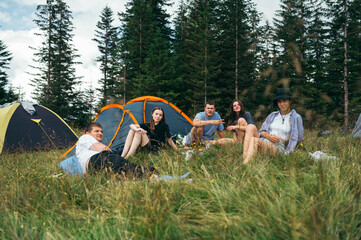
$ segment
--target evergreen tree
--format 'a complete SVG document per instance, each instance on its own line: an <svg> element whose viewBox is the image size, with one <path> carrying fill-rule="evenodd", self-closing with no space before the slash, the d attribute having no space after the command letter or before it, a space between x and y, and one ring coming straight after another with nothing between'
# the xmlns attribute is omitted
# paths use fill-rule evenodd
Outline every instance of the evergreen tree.
<svg viewBox="0 0 361 240"><path fill-rule="evenodd" d="M329 107L332 112L329 112L336 121L344 118L345 125L348 121L348 103L349 99L348 94L348 83L353 80L349 76L350 70L348 67L351 62L348 58L349 54L347 51L349 47L348 45L350 37L350 35L345 35L350 21L347 5L352 1L336 0L328 0L326 1L328 8L327 16L329 20L329 33L328 37L329 42L328 46L329 50L327 69L328 89L329 87L328 96L330 98Z"/></svg>
<svg viewBox="0 0 361 240"><path fill-rule="evenodd" d="M98 108L97 110L94 104L95 100L96 102L95 95L94 97L95 93L93 86L89 86L88 88L85 88L85 90L78 93L77 97L78 101L74 102L73 109L77 112L77 116L76 120L71 123L76 127L81 129L85 127L89 122L93 121L94 117L94 111L98 112Z"/></svg>
<svg viewBox="0 0 361 240"><path fill-rule="evenodd" d="M251 110L254 119L257 119L263 121L269 112L273 110L272 98L271 95L273 94L272 90L273 86L277 84L278 78L277 71L273 70L276 64L279 53L276 40L274 28L268 22L263 26L259 27L259 34L257 38L259 42L257 47L258 61L257 67L258 71L257 76L253 85L251 93L251 103L253 103L253 109L248 102L245 102L246 108Z"/></svg>
<svg viewBox="0 0 361 240"><path fill-rule="evenodd" d="M193 89L188 88L186 79L187 77L187 60L186 56L187 52L187 29L189 9L186 5L184 1L181 1L178 7L174 23L174 39L173 43L174 51L174 63L176 67L175 70L175 76L179 85L175 86L176 92L182 93L179 97L175 99L177 106L185 112L189 112L192 102L190 99L187 99L183 96L191 95Z"/></svg>
<svg viewBox="0 0 361 240"><path fill-rule="evenodd" d="M348 77L349 101L349 111L350 119L349 123L351 124L355 123L361 111L361 47L361 24L360 26L361 18L361 11L360 13L361 5L361 0L355 0L349 2L348 14L349 16L347 40L348 44L348 68L349 72Z"/></svg>
<svg viewBox="0 0 361 240"><path fill-rule="evenodd" d="M34 94L39 103L51 109L61 115L65 120L75 121L78 117L77 109L74 107L77 103L80 92L75 89L79 79L75 75L75 65L80 63L75 61L78 56L72 42L73 35L72 33L73 29L71 12L65 2L61 0L47 0L45 4L37 6L38 13L36 13L37 19L34 20L41 32L40 34L44 40L41 46L36 51L34 61L38 63L38 66L34 66L39 72L33 76L32 85L36 87Z"/></svg>
<svg viewBox="0 0 361 240"><path fill-rule="evenodd" d="M189 6L189 14L186 26L185 35L186 51L184 55L187 67L186 69L185 82L188 88L193 93L190 95L186 94L185 97L190 104L191 102L192 113L196 112L203 108L204 103L208 100L212 100L219 102L223 99L220 91L217 87L217 82L220 71L221 60L219 57L219 44L218 40L219 30L217 27L217 23L219 19L217 13L218 1L214 0L207 0L203 1L199 0L193 0Z"/></svg>
<svg viewBox="0 0 361 240"><path fill-rule="evenodd" d="M146 2L145 6L147 10L145 12L144 19L148 25L144 25L144 32L149 38L149 44L147 49L143 49L146 53L141 69L141 74L133 79L133 84L135 88L133 92L136 96L143 95L148 95L152 94L166 99L173 102L179 93L175 93L174 89L177 84L176 82L174 70L174 58L171 52L171 36L172 32L170 28L169 17L165 10L165 6L168 6L167 1L154 0Z"/></svg>
<svg viewBox="0 0 361 240"><path fill-rule="evenodd" d="M6 72L6 70L10 68L8 66L12 58L12 54L8 51L6 45L2 42L4 41L0 40L0 105L9 102L16 100L16 96L12 90L13 89L6 89L9 88L8 76Z"/></svg>
<svg viewBox="0 0 361 240"><path fill-rule="evenodd" d="M142 34L143 21L142 17L144 14L142 6L144 1L140 0L135 0L127 3L126 6L126 11L118 14L122 23L121 28L121 37L120 41L121 45L121 54L123 55L124 61L127 71L126 70L127 88L128 92L131 92L132 88L132 83L131 79L135 78L140 73L141 63L143 62L142 55L142 51L144 47L143 32Z"/></svg>
<svg viewBox="0 0 361 240"><path fill-rule="evenodd" d="M170 41L166 39L162 35L158 29L152 40L152 43L149 48L148 55L145 59L142 69L145 74L140 75L139 77L133 79L134 85L137 90L134 90L134 94L138 95L153 95L164 98L172 102L175 100L180 93L175 91L177 83L177 79L174 79L175 71L173 65L174 61L173 56L170 51Z"/></svg>
<svg viewBox="0 0 361 240"><path fill-rule="evenodd" d="M306 39L307 25L307 19L309 18L310 10L305 0L281 0L281 8L276 15L281 19L275 19L274 23L276 30L276 37L279 43L279 49L280 53L274 66L275 71L277 71L278 81L273 87L274 88L281 87L290 88L294 93L299 101L299 106L306 107L304 110L307 110L307 87L308 83L304 71L307 57L306 54L306 49L308 48ZM271 91L274 92L275 88Z"/></svg>
<svg viewBox="0 0 361 240"><path fill-rule="evenodd" d="M306 56L304 71L308 87L307 86L308 94L308 109L313 111L314 113L323 114L323 115L327 114L328 98L328 91L326 73L327 42L327 26L325 20L325 10L323 6L323 2L319 0L310 0L308 3L312 10L307 21L307 49L305 50Z"/></svg>
<svg viewBox="0 0 361 240"><path fill-rule="evenodd" d="M257 64L259 61L258 50L259 17L254 4L248 0L223 0L220 5L220 20L218 23L218 29L220 29L219 41L220 57L222 59L221 66L221 72L217 86L221 91L223 96L222 107L228 110L229 104L233 99L241 99L247 103L246 106L250 108L255 108L254 100L251 96L254 87L253 85L256 79L256 74Z"/></svg>
<svg viewBox="0 0 361 240"><path fill-rule="evenodd" d="M120 65L121 67L120 59L118 57L119 54L117 45L118 43L118 38L117 27L112 26L113 20L113 11L107 6L101 11L100 21L97 22L96 38L92 39L98 44L98 48L101 55L95 60L100 63L100 69L102 73L102 77L100 80L101 87L97 90L101 92L100 106L105 106L111 98L115 99L119 99L122 95L121 90L121 85L119 81L120 77Z"/></svg>
<svg viewBox="0 0 361 240"><path fill-rule="evenodd" d="M167 0L132 0L126 6L126 12L119 14L122 22L121 31L121 41L123 59L127 69L127 91L130 97L156 93L160 94L172 90L168 88L166 91L158 88L166 88L172 84L173 78L172 70L173 64L171 61L171 47L170 43L171 39L171 32L169 20L169 15L165 12L165 7L169 5Z"/></svg>

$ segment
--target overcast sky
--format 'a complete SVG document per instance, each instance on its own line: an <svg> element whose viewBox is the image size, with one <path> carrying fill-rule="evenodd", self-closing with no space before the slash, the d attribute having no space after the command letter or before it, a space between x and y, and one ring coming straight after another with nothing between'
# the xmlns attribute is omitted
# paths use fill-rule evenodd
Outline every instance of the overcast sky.
<svg viewBox="0 0 361 240"><path fill-rule="evenodd" d="M39 4L44 4L46 0L1 0L0 5L0 38L8 48L7 48L12 54L13 58L10 64L10 68L7 72L11 83L13 87L20 87L25 94L25 100L32 101L31 95L32 89L29 85L31 77L28 73L35 71L29 65L34 64L33 59L33 51L28 46L39 47L41 43L41 39L33 34L38 30L32 19L35 19L36 7ZM103 8L107 5L113 10L114 14L125 11L125 5L129 0L65 0L72 12L74 28L75 26L73 42L80 55L79 61L83 63L76 67L76 76L83 76L82 82L88 86L91 84L94 86L100 78L100 71L95 59L99 54L97 46L95 42L91 40L94 36L97 21ZM252 0L257 4L257 8L259 12L263 13L263 21L268 20L271 22L275 12L279 7L279 0ZM177 7L180 0L173 0L174 4L168 10L172 16ZM115 24L119 24L117 16L115 16Z"/></svg>

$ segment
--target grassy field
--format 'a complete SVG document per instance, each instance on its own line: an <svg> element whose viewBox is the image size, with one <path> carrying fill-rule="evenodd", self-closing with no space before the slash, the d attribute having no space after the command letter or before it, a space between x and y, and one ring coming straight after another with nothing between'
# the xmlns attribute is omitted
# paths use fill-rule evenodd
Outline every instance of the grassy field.
<svg viewBox="0 0 361 240"><path fill-rule="evenodd" d="M120 180L114 176L106 176L102 174L83 177L60 175L61 171L57 165L64 150L0 155L0 239L7 239L361 239L361 140L336 133L332 136L317 138L317 132L307 132L304 146L299 153L283 157L259 156L247 165L242 165L241 145L213 146L201 155L196 154L187 162L184 155L169 151L162 152L157 155L137 155L129 160L142 164L158 166L161 174L181 175L190 170L193 182L176 181L170 182ZM339 159L316 162L308 156L308 152L312 152L321 150Z"/></svg>

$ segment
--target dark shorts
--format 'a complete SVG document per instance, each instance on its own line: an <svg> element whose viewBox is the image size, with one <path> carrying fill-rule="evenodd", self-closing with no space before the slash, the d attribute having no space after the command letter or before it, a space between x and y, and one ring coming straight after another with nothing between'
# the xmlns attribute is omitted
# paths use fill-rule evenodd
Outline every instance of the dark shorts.
<svg viewBox="0 0 361 240"><path fill-rule="evenodd" d="M145 146L140 149L144 152L157 152L165 147L162 146L165 146L159 143L160 142L150 140Z"/></svg>

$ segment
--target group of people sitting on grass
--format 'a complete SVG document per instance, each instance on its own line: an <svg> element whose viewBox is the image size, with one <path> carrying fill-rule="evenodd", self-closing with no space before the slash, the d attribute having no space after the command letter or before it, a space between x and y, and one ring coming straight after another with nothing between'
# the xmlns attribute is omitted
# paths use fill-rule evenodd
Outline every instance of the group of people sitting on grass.
<svg viewBox="0 0 361 240"><path fill-rule="evenodd" d="M271 155L283 154L287 154L294 151L296 146L303 140L304 130L301 116L293 109L291 109L292 93L285 89L279 89L274 99L274 103L280 110L270 113L258 131L250 112L246 112L241 100L234 100L231 107L230 120L226 131L233 131L233 138L226 138L221 130L224 130L224 121L216 111L215 102L206 102L204 112L197 113L193 121L193 127L189 133L183 138L183 144L187 146L203 143L210 144L224 144L230 142L243 142L243 163L246 164L255 157L258 151ZM152 178L157 178L158 174L155 168L142 166L130 162L126 159L134 154L139 149L152 152L157 151L168 144L175 150L179 150L171 138L170 131L165 119L165 114L162 108L156 106L151 113L151 122L138 125L132 124L129 132L122 153L120 154L114 152L107 146L101 143L103 136L102 127L99 123L91 122L85 130L85 135L79 138L76 148L76 155L81 166L83 173L98 171L105 169L111 169L114 173L125 174L129 174L134 177L141 177L148 176ZM219 135L220 139L214 140L215 132Z"/></svg>

